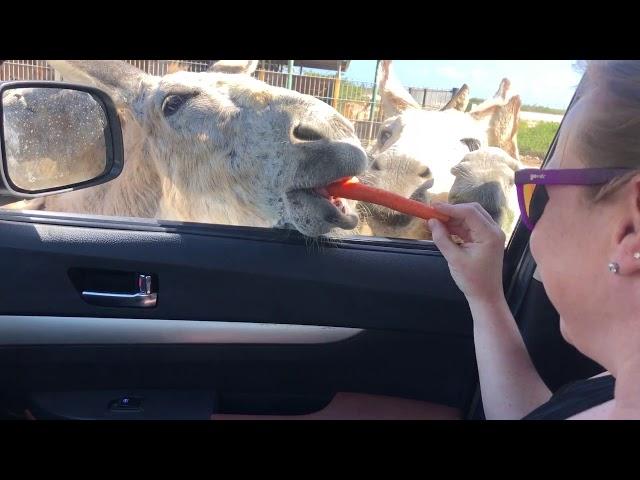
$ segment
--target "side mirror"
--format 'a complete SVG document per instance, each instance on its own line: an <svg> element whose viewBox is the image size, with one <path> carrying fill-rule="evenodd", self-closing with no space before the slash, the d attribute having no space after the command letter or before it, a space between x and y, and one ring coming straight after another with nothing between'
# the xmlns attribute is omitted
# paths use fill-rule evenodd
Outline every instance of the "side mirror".
<svg viewBox="0 0 640 480"><path fill-rule="evenodd" d="M60 82L26 81L0 83L0 146L2 161L0 195L22 198L32 198L91 187L114 179L122 172L124 155L121 126L114 103L107 94L97 88Z"/></svg>

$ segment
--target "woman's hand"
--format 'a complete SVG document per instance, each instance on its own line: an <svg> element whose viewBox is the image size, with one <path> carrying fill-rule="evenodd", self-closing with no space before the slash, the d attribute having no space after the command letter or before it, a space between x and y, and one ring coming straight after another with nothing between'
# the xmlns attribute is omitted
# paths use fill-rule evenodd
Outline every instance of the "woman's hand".
<svg viewBox="0 0 640 480"><path fill-rule="evenodd" d="M504 298L502 278L502 273L505 239L505 234L482 207L476 203L452 205L435 201L432 206L444 214L450 216L450 220L445 223L435 219L428 220L428 225L432 232L433 240L447 260L452 277L470 303L481 303L492 302ZM449 235L455 235L462 239L463 244L456 244Z"/></svg>

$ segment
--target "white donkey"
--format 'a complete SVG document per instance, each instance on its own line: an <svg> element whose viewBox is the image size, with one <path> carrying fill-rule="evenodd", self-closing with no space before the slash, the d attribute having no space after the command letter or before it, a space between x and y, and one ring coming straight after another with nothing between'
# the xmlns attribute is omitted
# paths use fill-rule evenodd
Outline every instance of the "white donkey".
<svg viewBox="0 0 640 480"><path fill-rule="evenodd" d="M513 226L515 189L513 185L513 172L521 167L518 158L517 133L521 103L519 96L511 93L509 79L503 79L494 97L466 112L469 99L469 87L465 84L441 111L423 110L393 74L390 60L381 61L380 88L383 109L386 116L377 139L370 149L370 167L364 178L366 182L426 203L434 199L456 202L478 202L493 214L494 218L508 232ZM372 204L364 204L361 208L373 235L420 239L431 239L431 234L425 222Z"/></svg>
<svg viewBox="0 0 640 480"><path fill-rule="evenodd" d="M118 108L122 124L125 150L125 168L118 178L101 186L48 197L30 204L46 210L120 216L147 217L185 221L268 227L293 227L309 237L354 229L359 221L352 202L325 199L315 189L341 178L361 174L366 168L367 158L350 122L321 100L286 89L270 86L250 76L257 62L217 62L205 73L179 71L160 77L147 74L123 61L48 61L68 81L94 85L109 93Z"/></svg>

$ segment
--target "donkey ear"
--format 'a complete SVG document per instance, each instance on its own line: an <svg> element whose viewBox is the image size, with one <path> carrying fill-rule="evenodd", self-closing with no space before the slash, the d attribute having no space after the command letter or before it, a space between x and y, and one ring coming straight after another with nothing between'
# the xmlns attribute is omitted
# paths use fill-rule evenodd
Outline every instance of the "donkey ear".
<svg viewBox="0 0 640 480"><path fill-rule="evenodd" d="M517 142L517 135L519 124L519 115L522 103L519 95L514 95L505 103L497 101L491 102L486 102L469 112L470 116L481 124L486 130L489 145L501 148L514 158L519 160L519 152Z"/></svg>
<svg viewBox="0 0 640 480"><path fill-rule="evenodd" d="M392 71L391 60L383 60L380 62L379 83L379 89L381 96L381 100L383 111L386 117L392 117L397 115L408 109L420 109L420 105L415 100L401 84Z"/></svg>
<svg viewBox="0 0 640 480"><path fill-rule="evenodd" d="M466 111L469 101L469 88L467 84L463 84L461 88L457 92L441 110L455 109L463 112Z"/></svg>
<svg viewBox="0 0 640 480"><path fill-rule="evenodd" d="M250 75L254 73L258 66L258 60L219 60L209 67L208 71L213 72L236 74L245 74Z"/></svg>
<svg viewBox="0 0 640 480"><path fill-rule="evenodd" d="M496 99L501 99L506 101L508 97L511 86L511 83L509 79L505 77L501 81L498 89L494 95L495 100Z"/></svg>
<svg viewBox="0 0 640 480"><path fill-rule="evenodd" d="M118 107L125 107L132 108L135 100L141 96L144 90L151 82L154 77L126 62L122 61L88 60L48 60L49 64L62 75L65 80L95 86L107 92Z"/></svg>
<svg viewBox="0 0 640 480"><path fill-rule="evenodd" d="M484 110L494 105L504 105L514 94L511 88L511 83L509 79L505 77L501 81L497 90L492 98L489 98L479 104L472 106L471 110L472 112Z"/></svg>

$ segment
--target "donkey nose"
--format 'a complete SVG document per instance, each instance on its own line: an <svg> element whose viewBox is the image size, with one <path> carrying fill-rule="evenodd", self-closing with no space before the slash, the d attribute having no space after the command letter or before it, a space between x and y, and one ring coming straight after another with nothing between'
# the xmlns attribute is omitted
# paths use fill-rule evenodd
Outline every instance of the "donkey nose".
<svg viewBox="0 0 640 480"><path fill-rule="evenodd" d="M297 141L302 142L312 142L322 140L328 138L324 134L319 131L316 127L306 124L299 123L292 131L292 138Z"/></svg>

